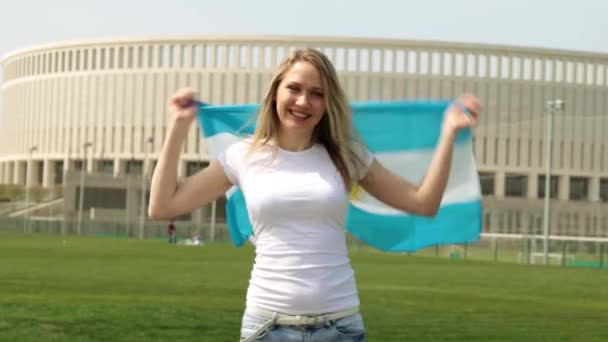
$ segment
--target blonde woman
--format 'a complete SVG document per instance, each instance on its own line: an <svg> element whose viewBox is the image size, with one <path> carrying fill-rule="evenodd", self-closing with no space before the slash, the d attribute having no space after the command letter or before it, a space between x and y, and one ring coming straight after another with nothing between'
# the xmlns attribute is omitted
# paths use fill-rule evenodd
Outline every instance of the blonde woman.
<svg viewBox="0 0 608 342"><path fill-rule="evenodd" d="M149 214L155 219L169 219L209 203L223 194L234 185L238 185L244 193L256 241L256 256L247 293L246 306L241 328L241 341L365 341L365 332L354 275L347 253L344 228L350 189L356 183L379 200L395 208L418 215L433 216L438 210L448 177L456 133L462 128L472 126L477 122L481 107L477 98L467 95L458 99L458 106L452 106L446 111L439 143L432 162L421 184L414 185L395 175L382 166L362 144L356 141L348 101L339 83L335 69L325 55L315 49L302 49L294 52L282 62L271 83L260 110L255 133L251 138L235 143L205 169L177 185L177 166L182 144L197 113L195 91L187 89L179 90L170 100L171 117L166 140L153 176Z"/></svg>

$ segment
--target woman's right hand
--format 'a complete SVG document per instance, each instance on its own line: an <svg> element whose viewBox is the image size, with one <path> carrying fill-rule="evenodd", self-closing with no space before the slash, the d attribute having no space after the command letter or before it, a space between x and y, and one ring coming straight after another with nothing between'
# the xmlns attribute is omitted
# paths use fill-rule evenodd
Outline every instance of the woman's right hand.
<svg viewBox="0 0 608 342"><path fill-rule="evenodd" d="M198 101L196 97L196 92L194 89L186 88L182 88L177 91L169 100L169 109L173 120L185 123L189 125L195 119L198 112Z"/></svg>

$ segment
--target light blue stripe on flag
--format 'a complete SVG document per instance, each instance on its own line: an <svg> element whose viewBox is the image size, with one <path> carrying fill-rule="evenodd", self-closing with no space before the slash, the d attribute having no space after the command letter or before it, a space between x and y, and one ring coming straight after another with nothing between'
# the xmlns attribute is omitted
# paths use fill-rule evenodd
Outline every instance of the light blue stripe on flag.
<svg viewBox="0 0 608 342"><path fill-rule="evenodd" d="M352 105L355 126L371 151L397 151L411 149L432 149L436 145L440 130L444 110L449 103L445 101L417 101L413 102L402 102L356 103ZM253 133L255 121L252 119L259 106L250 104L248 105L201 106L201 112L199 116L202 124L204 137L209 137L222 133L245 135ZM467 128L459 133L456 144L471 140L471 132Z"/></svg>
<svg viewBox="0 0 608 342"><path fill-rule="evenodd" d="M426 218L397 211L382 204L360 189L356 190L351 198L346 227L353 235L372 246L385 251L414 251L431 245L463 243L477 241L481 228L481 198L477 173L472 153L471 132L467 129L460 132L456 140L454 155L447 188L438 214L433 218ZM388 168L414 183L419 183L426 171L439 137L444 110L450 103L443 101L411 101L413 102L358 103L352 104L354 123L362 138L378 160ZM234 141L253 132L255 121L253 117L258 105L207 106L201 105L199 118L211 158L216 157ZM245 200L241 191L235 187L227 195L227 217L230 234L235 245L240 246L253 234L247 213Z"/></svg>

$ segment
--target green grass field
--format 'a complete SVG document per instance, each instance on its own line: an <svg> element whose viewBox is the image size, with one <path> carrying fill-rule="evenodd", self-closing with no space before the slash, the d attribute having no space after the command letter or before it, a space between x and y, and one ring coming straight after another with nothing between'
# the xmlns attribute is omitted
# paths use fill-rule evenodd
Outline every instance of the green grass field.
<svg viewBox="0 0 608 342"><path fill-rule="evenodd" d="M0 341L236 341L253 257L252 247L237 249L226 243L200 247L170 246L163 240L137 240L47 235L39 234L31 235L0 233ZM350 252L356 272L369 341L608 341L608 270L533 266L470 261L452 261L438 258L377 253L363 247Z"/></svg>

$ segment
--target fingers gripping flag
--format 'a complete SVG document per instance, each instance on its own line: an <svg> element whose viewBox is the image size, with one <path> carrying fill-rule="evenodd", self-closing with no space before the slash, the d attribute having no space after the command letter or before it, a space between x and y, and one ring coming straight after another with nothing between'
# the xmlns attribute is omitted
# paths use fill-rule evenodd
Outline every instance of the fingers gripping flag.
<svg viewBox="0 0 608 342"><path fill-rule="evenodd" d="M456 139L448 183L437 215L433 218L412 215L386 206L355 185L351 193L346 225L346 229L359 239L380 250L397 252L414 251L431 245L463 243L476 241L480 235L482 209L479 181L472 149L472 135L469 129L460 131ZM443 114L449 103L444 101L414 102L360 103L352 105L354 123L363 140L378 161L386 167L414 184L419 184L427 171L440 135ZM253 117L259 106L253 105L208 106L201 103L199 113L199 120L210 157L215 158L233 143L253 133L255 121ZM234 245L241 246L253 234L246 207L245 198L239 188L235 186L228 191L226 208L228 228Z"/></svg>

